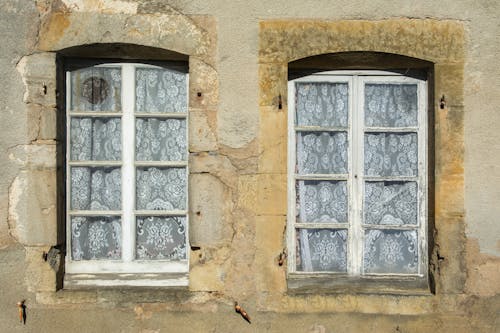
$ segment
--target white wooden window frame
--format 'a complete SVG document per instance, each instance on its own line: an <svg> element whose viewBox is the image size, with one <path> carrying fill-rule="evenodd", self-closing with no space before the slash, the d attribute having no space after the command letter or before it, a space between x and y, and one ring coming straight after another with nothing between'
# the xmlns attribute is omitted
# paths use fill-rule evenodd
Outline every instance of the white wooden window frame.
<svg viewBox="0 0 500 333"><path fill-rule="evenodd" d="M373 278L382 277L426 277L428 268L427 243L428 188L427 183L428 172L427 107L428 103L427 92L427 81L409 77L392 72L380 71L328 71L302 77L288 81L288 184L287 245L288 265L287 270L289 276L320 276L324 275ZM418 214L417 225L388 226L363 224L364 180L416 181L417 185ZM364 177L364 134L367 132L417 133L418 151L418 175L414 177ZM416 230L418 241L418 268L416 274L390 273L364 273L362 268L364 231L369 229ZM418 127L364 127L364 85L368 83L409 83L417 85L418 103ZM296 115L295 105L296 97L296 83L316 82L347 83L349 87L348 125L347 129L341 127L295 126ZM318 175L320 174L302 175L296 174L296 134L301 131L347 131L348 143L348 173L344 174ZM304 179L319 180L340 180L347 181L348 197L348 223L296 223L296 181ZM346 229L348 233L347 246L347 273L331 272L305 272L296 270L296 250L297 244L296 233L298 228Z"/></svg>
<svg viewBox="0 0 500 333"><path fill-rule="evenodd" d="M66 240L67 248L65 273L82 278L78 285L104 285L157 286L184 286L188 284L187 276L189 267L189 236L188 182L189 176L188 159L188 109L183 113L152 113L136 112L135 107L136 90L135 69L148 68L158 69L162 67L138 63L111 63L94 66L103 68L121 68L121 100L122 110L106 112L100 111L77 111L71 110L71 71L66 71L66 208ZM122 157L121 161L72 161L70 155L71 121L72 117L86 117L121 118L121 131ZM101 211L91 210L71 210L71 168L80 166L112 166L121 167L121 176L122 180L121 191L122 209ZM72 250L71 220L72 216L120 216L122 233L122 260L72 260ZM177 261L161 260L143 260L135 259L136 227L136 220L137 216L181 216L186 218L185 233L186 259ZM135 161L135 119L150 117L166 119L186 119L186 161ZM136 210L136 167L182 167L186 169L186 210ZM116 279L94 279L85 281L85 277L95 275L116 274ZM186 91L189 91L189 74L186 73ZM175 274L175 278L169 278L170 273ZM188 92L185 99L188 107Z"/></svg>

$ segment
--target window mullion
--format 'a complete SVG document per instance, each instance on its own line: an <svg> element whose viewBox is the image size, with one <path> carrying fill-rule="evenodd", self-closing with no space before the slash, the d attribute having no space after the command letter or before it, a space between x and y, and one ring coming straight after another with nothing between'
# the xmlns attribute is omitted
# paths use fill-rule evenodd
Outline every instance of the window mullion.
<svg viewBox="0 0 500 333"><path fill-rule="evenodd" d="M363 200L362 196L363 190L363 142L364 130L363 99L362 79L357 76L353 76L353 122L352 126L353 130L353 145L352 149L353 159L353 172L351 175L353 183L352 194L354 205L351 233L354 235L351 243L353 255L352 274L357 275L361 274L363 236L361 227L362 221L362 207Z"/></svg>
<svg viewBox="0 0 500 333"><path fill-rule="evenodd" d="M134 117L135 99L135 67L131 64L123 64L122 71L122 105L123 111L122 124L122 157L123 161L122 168L122 209L123 213L122 218L122 257L124 262L131 262L134 258L135 230L135 219L134 215L135 199L135 143L135 121Z"/></svg>

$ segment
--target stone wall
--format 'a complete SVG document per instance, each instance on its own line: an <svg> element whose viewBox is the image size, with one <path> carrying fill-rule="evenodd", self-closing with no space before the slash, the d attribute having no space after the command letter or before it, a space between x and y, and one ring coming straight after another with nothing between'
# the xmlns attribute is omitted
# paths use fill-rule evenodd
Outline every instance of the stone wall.
<svg viewBox="0 0 500 333"><path fill-rule="evenodd" d="M499 133L495 128L498 115L500 72L496 55L500 52L500 4L489 2L446 1L437 7L433 1L403 1L397 5L384 0L372 1L265 2L105 0L4 0L0 5L3 24L0 33L5 50L0 57L2 76L8 83L0 93L2 174L0 181L0 301L0 327L2 331L59 332L235 332L420 332L425 331L494 332L500 329L500 226L497 222L500 172L497 168ZM295 294L287 291L286 266L277 263L284 248L287 207L287 114L286 105L288 64L292 61L323 54L354 51L391 53L433 62L433 98L432 105L434 136L433 242L429 259L434 292L416 296L380 292L364 294L352 292ZM126 44L177 52L189 57L190 272L188 289L109 289L71 290L60 289L63 270L60 246L64 241L60 216L62 143L58 99L57 56L69 49L95 43ZM27 299L27 326L18 323L16 302ZM233 309L236 300L249 312L253 322L249 325ZM441 95L446 97L446 107L439 107ZM278 108L278 95L282 96L283 109Z"/></svg>

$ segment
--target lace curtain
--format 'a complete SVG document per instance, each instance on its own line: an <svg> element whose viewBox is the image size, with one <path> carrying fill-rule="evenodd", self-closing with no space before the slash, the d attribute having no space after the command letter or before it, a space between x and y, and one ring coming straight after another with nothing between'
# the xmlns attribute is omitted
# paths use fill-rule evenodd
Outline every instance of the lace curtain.
<svg viewBox="0 0 500 333"><path fill-rule="evenodd" d="M416 181L403 182L399 181L367 181L364 186L363 223L374 225L395 226L418 226L418 186ZM402 273L409 274L418 272L418 253L417 230L365 229L364 234L363 259L363 272L368 273ZM392 177L399 176L414 177L418 175L418 150L417 133L408 132L404 133L384 132L386 133L365 133L364 165L365 175L376 177ZM394 127L418 127L418 107L417 84L366 84L365 89L365 126Z"/></svg>
<svg viewBox="0 0 500 333"><path fill-rule="evenodd" d="M136 112L154 113L187 112L187 103L186 74L172 70L162 68L162 69L141 68L136 70Z"/></svg>
<svg viewBox="0 0 500 333"><path fill-rule="evenodd" d="M381 127L404 127L417 126L418 102L417 89L417 85L413 84L365 84L365 122L366 126Z"/></svg>
<svg viewBox="0 0 500 333"><path fill-rule="evenodd" d="M418 167L418 152L417 133L370 133L365 135L365 148L364 152L365 160L365 174L368 176L416 176Z"/></svg>
<svg viewBox="0 0 500 333"><path fill-rule="evenodd" d="M347 272L347 230L342 229L338 230L334 229L300 229L297 233L297 240L298 248L296 261L297 271L304 271L309 272L316 271Z"/></svg>
<svg viewBox="0 0 500 333"><path fill-rule="evenodd" d="M364 209L364 223L370 224L389 225L396 225L417 224L417 184L413 182L365 182Z"/></svg>
<svg viewBox="0 0 500 333"><path fill-rule="evenodd" d="M72 259L77 261L80 260L97 260L101 259L112 260L117 260L121 259L121 221L120 217L108 217L104 216L96 217L79 217L71 217L71 228L72 240L71 244L72 252Z"/></svg>
<svg viewBox="0 0 500 333"><path fill-rule="evenodd" d="M170 119L148 118L138 118L136 121L136 160L141 161L179 161L186 160L186 119Z"/></svg>
<svg viewBox="0 0 500 333"><path fill-rule="evenodd" d="M71 117L70 142L71 146L70 155L71 159L75 161L89 161L91 160L98 161L111 160L109 161L121 160L121 120L118 118L81 118Z"/></svg>
<svg viewBox="0 0 500 333"><path fill-rule="evenodd" d="M347 83L337 83L317 82L315 83L297 83L296 90L297 105L296 106L296 125L301 126L341 127L346 127L348 123L348 87Z"/></svg>
<svg viewBox="0 0 500 333"><path fill-rule="evenodd" d="M72 260L121 260L121 218L105 216L105 211L122 209L122 172L120 167L70 166L70 210L104 211L102 216L71 216ZM95 116L72 116L68 124L70 144L69 150L70 160L74 162L109 161L122 161L122 125L121 117ZM187 161L187 133L186 119L179 118L146 117L135 115L135 161ZM136 95L135 113L187 113L187 77L185 73L163 68L144 68L136 67L135 91ZM86 112L121 112L122 79L121 68L92 67L71 72L71 111ZM136 194L136 210L185 210L187 198L187 176L185 167L137 167L136 172ZM136 219L136 258L143 260L186 260L186 217L141 216ZM134 135L133 128L129 128L130 135Z"/></svg>
<svg viewBox="0 0 500 333"><path fill-rule="evenodd" d="M297 207L296 211L298 215L297 221L302 223L309 222L344 223L348 223L348 205L347 182L343 181L297 181Z"/></svg>
<svg viewBox="0 0 500 333"><path fill-rule="evenodd" d="M365 273L404 273L409 274L418 272L418 249L417 234L416 230L411 231L389 230L365 230L363 269Z"/></svg>
<svg viewBox="0 0 500 333"><path fill-rule="evenodd" d="M297 161L299 174L343 174L347 173L347 154L348 145L346 132L299 132L297 135Z"/></svg>
<svg viewBox="0 0 500 333"><path fill-rule="evenodd" d="M164 259L177 260L186 259L185 227L186 221L186 217L138 217L136 229L137 230L136 241L136 247L137 259Z"/></svg>
<svg viewBox="0 0 500 333"><path fill-rule="evenodd" d="M418 245L417 238L418 210L418 186L416 181L365 181L363 195L363 210L362 225L415 226L415 230L383 230L363 228L363 273L418 273ZM300 175L320 174L331 175L347 173L349 149L347 141L349 116L348 108L349 92L347 83L296 83L296 109L295 122L297 126L317 126L317 131L296 131L296 173ZM372 132L368 129L364 134L364 175L372 177L393 177L397 176L414 177L418 176L418 151L417 132ZM364 84L364 125L368 127L418 127L418 90L416 84L370 84ZM296 223L348 223L349 198L346 181L300 180L296 182ZM347 272L347 240L348 230L335 228L325 229L299 229L297 231L297 271L308 271Z"/></svg>
<svg viewBox="0 0 500 333"><path fill-rule="evenodd" d="M136 200L137 209L148 210L181 210L186 209L186 191L187 183L186 170L183 168L161 168L151 167L149 168L137 168L137 175L136 191L137 195Z"/></svg>
<svg viewBox="0 0 500 333"><path fill-rule="evenodd" d="M105 168L77 167L71 167L71 209L76 210L121 210L121 172L120 168Z"/></svg>

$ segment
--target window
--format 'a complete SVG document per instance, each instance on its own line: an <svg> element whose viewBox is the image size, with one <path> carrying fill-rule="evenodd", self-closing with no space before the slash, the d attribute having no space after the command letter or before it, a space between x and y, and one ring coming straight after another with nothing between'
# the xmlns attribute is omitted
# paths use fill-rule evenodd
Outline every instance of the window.
<svg viewBox="0 0 500 333"><path fill-rule="evenodd" d="M187 97L188 77L186 70L141 64L125 63L99 65L66 72L67 146L66 153L67 241L66 274L126 273L130 275L144 273L188 273L188 267L188 213L187 185L188 181L187 119L188 109ZM172 284L176 282L159 279L155 274L146 285ZM141 284L140 280L132 279L118 284ZM186 285L186 279L176 281ZM101 281L93 283L118 283ZM89 282L77 281L83 285Z"/></svg>
<svg viewBox="0 0 500 333"><path fill-rule="evenodd" d="M289 199L287 236L289 254L288 267L289 275L307 276L328 274L355 278L420 277L427 276L426 218L427 214L427 110L427 81L387 72L374 71L354 72L337 71L320 73L289 81L289 130L288 179Z"/></svg>

